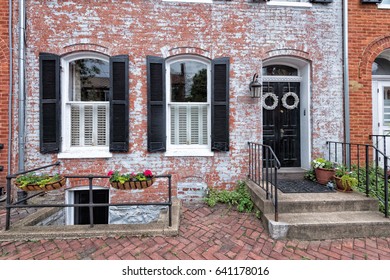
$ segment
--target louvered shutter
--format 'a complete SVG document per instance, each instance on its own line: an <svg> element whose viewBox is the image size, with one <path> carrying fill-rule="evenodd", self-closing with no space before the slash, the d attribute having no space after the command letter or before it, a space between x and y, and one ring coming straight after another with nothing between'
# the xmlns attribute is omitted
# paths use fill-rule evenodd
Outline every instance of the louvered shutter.
<svg viewBox="0 0 390 280"><path fill-rule="evenodd" d="M212 61L212 85L211 108L211 123L212 137L211 149L214 151L229 151L229 58L219 58Z"/></svg>
<svg viewBox="0 0 390 280"><path fill-rule="evenodd" d="M129 60L127 55L122 55L118 56L110 57L110 130L110 152L128 152L129 132L129 75L128 71L129 65Z"/></svg>
<svg viewBox="0 0 390 280"><path fill-rule="evenodd" d="M58 55L46 53L41 53L39 56L40 78L39 76L40 100L40 149L41 153L57 153L60 149L61 118L60 83L60 60Z"/></svg>
<svg viewBox="0 0 390 280"><path fill-rule="evenodd" d="M159 57L147 56L147 83L148 87L147 94L147 105L148 113L147 111L148 123L148 151L153 152L166 151L166 116L165 99L166 101L165 92L165 74L164 59Z"/></svg>
<svg viewBox="0 0 390 280"><path fill-rule="evenodd" d="M100 146L106 146L107 144L107 106L97 106L97 145Z"/></svg>

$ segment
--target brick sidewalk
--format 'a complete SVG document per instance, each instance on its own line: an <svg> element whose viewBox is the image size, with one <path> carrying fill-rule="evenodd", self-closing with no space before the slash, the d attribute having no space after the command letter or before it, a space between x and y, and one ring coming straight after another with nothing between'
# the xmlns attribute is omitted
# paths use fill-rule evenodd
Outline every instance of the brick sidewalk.
<svg viewBox="0 0 390 280"><path fill-rule="evenodd" d="M213 260L217 259L224 260L264 259L279 260L298 259L319 259L323 260L332 259L385 259L390 260L390 238L368 238L333 240L317 241L278 241L271 239L254 214L239 213L234 210L228 210L225 205L213 208L183 205L180 229L180 235L175 237L132 237L102 238L67 240L50 240L10 242L0 242L0 260L11 259L68 259L72 260L85 259L108 259L173 260L177 259L184 260ZM0 222L4 222L4 213L3 208L0 213Z"/></svg>

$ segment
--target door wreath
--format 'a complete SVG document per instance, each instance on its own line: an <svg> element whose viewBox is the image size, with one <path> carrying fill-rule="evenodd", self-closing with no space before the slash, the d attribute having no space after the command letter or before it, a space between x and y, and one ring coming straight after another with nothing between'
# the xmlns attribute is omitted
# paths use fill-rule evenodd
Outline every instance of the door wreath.
<svg viewBox="0 0 390 280"><path fill-rule="evenodd" d="M297 108L300 100L297 94L293 92L288 92L284 94L281 100L282 102L283 107L290 110L295 109ZM290 96L294 98L294 103L291 105L287 104L287 98L290 97Z"/></svg>
<svg viewBox="0 0 390 280"><path fill-rule="evenodd" d="M267 110L273 110L277 107L278 103L278 98L274 93L270 92L263 94L262 101L262 107ZM267 105L265 101L269 97L273 99L273 103L271 105Z"/></svg>

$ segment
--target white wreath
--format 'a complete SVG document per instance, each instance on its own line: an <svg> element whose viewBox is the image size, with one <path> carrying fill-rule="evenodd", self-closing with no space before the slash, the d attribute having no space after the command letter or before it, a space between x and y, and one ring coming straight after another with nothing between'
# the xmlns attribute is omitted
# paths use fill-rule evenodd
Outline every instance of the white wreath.
<svg viewBox="0 0 390 280"><path fill-rule="evenodd" d="M262 105L264 109L269 110L273 110L277 107L278 103L278 98L274 93L270 92L263 94L262 101ZM271 97L273 100L273 104L271 105L267 105L265 101L268 97Z"/></svg>
<svg viewBox="0 0 390 280"><path fill-rule="evenodd" d="M292 92L288 92L284 94L281 100L282 102L283 107L290 110L297 108L300 100L296 93ZM287 98L290 97L291 95L294 99L294 103L292 105L288 105L287 102Z"/></svg>

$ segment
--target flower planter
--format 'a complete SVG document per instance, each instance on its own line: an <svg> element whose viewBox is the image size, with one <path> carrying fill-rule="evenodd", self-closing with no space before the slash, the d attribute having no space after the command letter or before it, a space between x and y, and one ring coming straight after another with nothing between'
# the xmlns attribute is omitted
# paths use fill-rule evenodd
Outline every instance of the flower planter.
<svg viewBox="0 0 390 280"><path fill-rule="evenodd" d="M19 188L24 191L50 191L59 189L63 187L66 183L66 178L64 177L60 177L60 179L54 182L49 183L44 185L33 184L29 184L25 186L23 186L20 184L16 182L15 181L15 185Z"/></svg>
<svg viewBox="0 0 390 280"><path fill-rule="evenodd" d="M315 171L316 179L319 184L325 185L330 181L331 181L334 175L335 175L335 171L336 170L332 169L316 168Z"/></svg>
<svg viewBox="0 0 390 280"><path fill-rule="evenodd" d="M343 185L342 179L339 177L334 176L334 177L336 184L336 189L341 192L353 192L353 190L351 186L347 180Z"/></svg>
<svg viewBox="0 0 390 280"><path fill-rule="evenodd" d="M123 183L117 182L110 182L111 186L116 189L123 190L142 189L148 188L148 187L152 186L155 181L155 179L154 178L143 181L127 181L122 184Z"/></svg>

